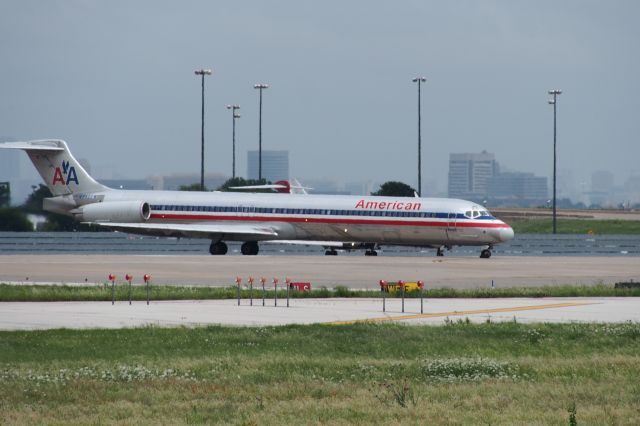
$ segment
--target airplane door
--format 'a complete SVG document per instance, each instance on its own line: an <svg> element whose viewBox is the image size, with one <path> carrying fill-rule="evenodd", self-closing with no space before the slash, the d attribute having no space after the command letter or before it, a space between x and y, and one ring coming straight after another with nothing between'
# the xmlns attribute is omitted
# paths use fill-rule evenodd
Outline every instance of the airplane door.
<svg viewBox="0 0 640 426"><path fill-rule="evenodd" d="M456 221L456 214L454 213L450 213L448 214L447 225L447 235L450 240L455 238L456 232L457 232Z"/></svg>

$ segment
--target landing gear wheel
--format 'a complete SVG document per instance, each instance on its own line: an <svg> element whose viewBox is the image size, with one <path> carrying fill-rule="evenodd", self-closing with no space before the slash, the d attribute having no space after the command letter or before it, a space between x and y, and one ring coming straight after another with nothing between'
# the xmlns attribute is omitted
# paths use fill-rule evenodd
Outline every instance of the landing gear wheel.
<svg viewBox="0 0 640 426"><path fill-rule="evenodd" d="M325 251L325 255L330 256L337 256L337 251L333 249L330 249Z"/></svg>
<svg viewBox="0 0 640 426"><path fill-rule="evenodd" d="M437 248L437 253L435 254L439 257L444 256L444 253L442 247L438 247L440 248Z"/></svg>
<svg viewBox="0 0 640 426"><path fill-rule="evenodd" d="M241 245L241 253L244 255L257 255L259 251L258 243L255 241L247 241Z"/></svg>
<svg viewBox="0 0 640 426"><path fill-rule="evenodd" d="M227 253L228 249L227 245L223 242L221 241L217 241L219 242L212 242L209 249L211 255L224 255Z"/></svg>
<svg viewBox="0 0 640 426"><path fill-rule="evenodd" d="M377 256L377 251L373 250L368 250L365 252L365 256Z"/></svg>
<svg viewBox="0 0 640 426"><path fill-rule="evenodd" d="M492 253L489 249L485 249L481 251L480 258L490 258L492 254Z"/></svg>

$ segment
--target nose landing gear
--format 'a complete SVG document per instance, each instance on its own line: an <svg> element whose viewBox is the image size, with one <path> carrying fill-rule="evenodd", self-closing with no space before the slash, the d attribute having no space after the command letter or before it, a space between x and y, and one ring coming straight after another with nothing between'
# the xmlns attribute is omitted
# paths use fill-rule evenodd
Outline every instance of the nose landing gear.
<svg viewBox="0 0 640 426"><path fill-rule="evenodd" d="M481 251L480 256L480 258L490 258L492 254L492 251L490 251L494 248L491 246L489 246Z"/></svg>
<svg viewBox="0 0 640 426"><path fill-rule="evenodd" d="M449 250L453 249L452 248L452 246L444 245L446 246L441 246L437 247L437 250L436 255L439 257L444 256L444 249Z"/></svg>

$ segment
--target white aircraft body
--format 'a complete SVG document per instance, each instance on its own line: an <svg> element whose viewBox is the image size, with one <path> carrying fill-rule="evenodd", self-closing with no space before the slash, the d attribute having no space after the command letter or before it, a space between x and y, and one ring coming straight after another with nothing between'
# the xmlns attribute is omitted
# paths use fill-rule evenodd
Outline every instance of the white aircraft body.
<svg viewBox="0 0 640 426"><path fill-rule="evenodd" d="M269 241L322 245L328 248L326 254L336 254L335 249L366 248L368 256L377 254L375 249L383 245L396 245L437 248L437 255L442 255L442 249L454 246L478 246L482 248L481 257L490 257L493 245L513 239L514 233L510 226L492 216L486 209L472 202L457 199L329 195L167 191L111 189L95 181L73 157L64 141L56 140L0 143L0 148L22 149L27 153L54 196L44 200L43 210L69 215L82 222L94 224L129 233L161 236L206 238L211 240L210 254L225 254L228 248L224 241L242 241L241 253L252 256L258 253L258 242Z"/></svg>

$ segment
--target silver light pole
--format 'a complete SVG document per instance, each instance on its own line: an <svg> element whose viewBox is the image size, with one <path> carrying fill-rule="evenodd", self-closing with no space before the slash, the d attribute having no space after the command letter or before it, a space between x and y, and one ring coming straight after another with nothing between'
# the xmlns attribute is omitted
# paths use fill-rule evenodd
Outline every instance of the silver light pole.
<svg viewBox="0 0 640 426"><path fill-rule="evenodd" d="M240 105L227 105L226 108L232 110L232 123L233 127L232 136L232 177L234 180L236 176L235 172L236 160L235 137L235 122L236 118L240 118L240 114L236 114L236 110L240 109Z"/></svg>
<svg viewBox="0 0 640 426"><path fill-rule="evenodd" d="M421 184L421 83L427 82L425 77L416 77L411 81L418 84L418 195L422 197Z"/></svg>
<svg viewBox="0 0 640 426"><path fill-rule="evenodd" d="M254 85L254 89L259 89L259 169L258 176L259 180L262 180L262 95L263 89L269 88L268 84L261 83Z"/></svg>
<svg viewBox="0 0 640 426"><path fill-rule="evenodd" d="M212 69L200 69L194 71L195 74L201 76L202 98L202 104L201 111L202 109L201 122L201 170L200 189L204 192L204 79L205 75L212 75Z"/></svg>
<svg viewBox="0 0 640 426"><path fill-rule="evenodd" d="M556 121L557 99L558 95L562 94L561 90L554 89L548 91L548 94L553 96L553 98L547 102L553 106L553 148L553 234L557 234L556 213L556 183L557 165L556 142Z"/></svg>

